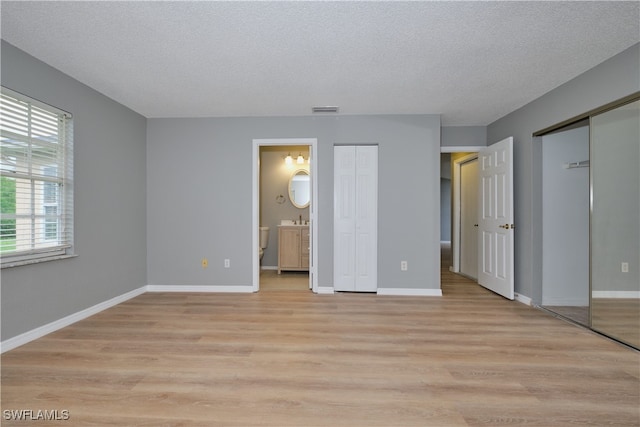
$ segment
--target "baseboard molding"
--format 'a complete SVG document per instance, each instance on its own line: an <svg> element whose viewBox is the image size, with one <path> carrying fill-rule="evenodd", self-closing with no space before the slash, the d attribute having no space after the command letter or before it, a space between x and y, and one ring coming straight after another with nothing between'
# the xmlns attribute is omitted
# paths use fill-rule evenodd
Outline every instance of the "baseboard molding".
<svg viewBox="0 0 640 427"><path fill-rule="evenodd" d="M442 296L442 289L425 289L403 288L377 288L377 295L396 296Z"/></svg>
<svg viewBox="0 0 640 427"><path fill-rule="evenodd" d="M451 244L451 240L442 240L441 239L440 244Z"/></svg>
<svg viewBox="0 0 640 427"><path fill-rule="evenodd" d="M260 266L261 270L278 270L278 266Z"/></svg>
<svg viewBox="0 0 640 427"><path fill-rule="evenodd" d="M518 293L514 293L514 299L519 302L529 306L533 305L532 304L532 299L528 297Z"/></svg>
<svg viewBox="0 0 640 427"><path fill-rule="evenodd" d="M234 286L191 286L169 285L146 285L68 316L19 335L0 342L0 354L13 349L67 326L147 292L182 292L195 293L199 292L214 293L251 293L256 291L252 285ZM442 296L441 289L384 288L383 288L378 288L377 295L414 296ZM317 289L317 294L335 294L333 287L324 286Z"/></svg>
<svg viewBox="0 0 640 427"><path fill-rule="evenodd" d="M592 291L592 298L606 298L617 299L615 298L624 299L640 299L640 292L636 291Z"/></svg>
<svg viewBox="0 0 640 427"><path fill-rule="evenodd" d="M255 291L254 287L250 285L232 286L221 286L205 285L201 286L195 285L189 285L185 286L177 285L147 285L146 290L148 292L175 292L196 293L200 292L205 293L251 293Z"/></svg>
<svg viewBox="0 0 640 427"><path fill-rule="evenodd" d="M147 287L144 286L90 307L42 326L8 339L0 343L0 354L18 347L53 332L98 313L106 309L110 308L142 294L147 291Z"/></svg>

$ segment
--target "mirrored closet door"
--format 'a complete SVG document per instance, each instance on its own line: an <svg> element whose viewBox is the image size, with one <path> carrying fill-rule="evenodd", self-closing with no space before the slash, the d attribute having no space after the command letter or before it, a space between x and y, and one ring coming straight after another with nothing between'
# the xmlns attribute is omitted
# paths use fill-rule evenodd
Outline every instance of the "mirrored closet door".
<svg viewBox="0 0 640 427"><path fill-rule="evenodd" d="M590 126L591 218L591 328L640 349L640 115L640 99L592 116Z"/></svg>

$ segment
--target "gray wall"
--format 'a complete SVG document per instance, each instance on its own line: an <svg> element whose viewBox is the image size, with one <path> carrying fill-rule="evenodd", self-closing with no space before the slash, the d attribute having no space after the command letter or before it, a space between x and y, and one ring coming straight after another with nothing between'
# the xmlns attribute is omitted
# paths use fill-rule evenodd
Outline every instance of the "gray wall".
<svg viewBox="0 0 640 427"><path fill-rule="evenodd" d="M309 220L309 208L297 208L291 202L288 192L289 179L296 170L303 169L309 171L309 163L299 165L295 163L296 156L301 153L306 160L309 156L309 147L297 147L299 148L277 146L273 147L261 147L260 158L260 225L269 227L270 235L268 245L264 252L263 258L261 263L262 267L278 267L278 226L282 219L297 220L301 215L304 220ZM286 165L283 159L289 152L294 159L294 165ZM277 203L276 198L280 195L284 195L284 203Z"/></svg>
<svg viewBox="0 0 640 427"><path fill-rule="evenodd" d="M441 142L441 147L477 146L487 146L487 126L458 126L456 127L442 127Z"/></svg>
<svg viewBox="0 0 640 427"><path fill-rule="evenodd" d="M541 302L542 245L542 193L541 146L540 141L532 138L533 133L623 97L640 90L640 44L637 44L564 84L517 110L489 125L487 129L487 139L489 144L510 136L514 137L514 179L516 234L515 239L515 289L517 293L532 298L535 303ZM541 67L553 65L540 64Z"/></svg>
<svg viewBox="0 0 640 427"><path fill-rule="evenodd" d="M440 189L441 193L440 202L441 209L440 213L441 217L440 238L441 242L451 242L451 190L452 190L451 183L452 183L451 179L441 178L441 185Z"/></svg>
<svg viewBox="0 0 640 427"><path fill-rule="evenodd" d="M441 153L440 176L441 176L440 193L440 211L441 225L440 240L451 242L451 233L452 189L451 185L452 181L451 164L451 153Z"/></svg>
<svg viewBox="0 0 640 427"><path fill-rule="evenodd" d="M386 288L410 288L439 289L440 191L440 121L437 115L376 116L338 116L251 118L149 119L147 133L147 212L148 282L153 285L202 285L229 286L252 285L252 140L263 138L318 138L318 188L319 261L318 282L320 286L333 286L333 144L379 144L379 221L378 286ZM400 272L400 260L408 260L408 272ZM209 258L209 268L202 269L199 262L204 257ZM224 258L231 259L231 268L224 269Z"/></svg>
<svg viewBox="0 0 640 427"><path fill-rule="evenodd" d="M548 135L542 137L543 162L543 268L543 296L542 301L543 305L589 306L589 213L590 209L589 194L589 167L568 169L563 167L565 163L589 160L589 126L577 128Z"/></svg>
<svg viewBox="0 0 640 427"><path fill-rule="evenodd" d="M145 199L146 177L145 167L146 119L88 87L65 75L7 43L2 40L1 51L1 83L8 88L72 113L74 118L75 251L78 256L71 259L3 269L1 297L2 323L2 341L146 285L146 210Z"/></svg>

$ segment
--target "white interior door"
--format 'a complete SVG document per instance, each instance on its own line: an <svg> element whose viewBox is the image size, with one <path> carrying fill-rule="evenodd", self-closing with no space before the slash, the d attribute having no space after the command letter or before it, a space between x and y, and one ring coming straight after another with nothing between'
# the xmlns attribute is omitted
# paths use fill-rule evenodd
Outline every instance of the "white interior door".
<svg viewBox="0 0 640 427"><path fill-rule="evenodd" d="M334 146L334 290L339 291L355 291L355 271L354 267L355 257L355 157L356 153L355 146Z"/></svg>
<svg viewBox="0 0 640 427"><path fill-rule="evenodd" d="M334 290L341 291L373 292L377 290L377 146L335 146L334 151Z"/></svg>
<svg viewBox="0 0 640 427"><path fill-rule="evenodd" d="M477 280L478 270L478 158L462 163L460 170L460 273Z"/></svg>
<svg viewBox="0 0 640 427"><path fill-rule="evenodd" d="M363 292L377 292L377 179L378 151L377 146L357 146L356 151L356 222L355 226L356 244L356 270L355 283L356 291Z"/></svg>
<svg viewBox="0 0 640 427"><path fill-rule="evenodd" d="M479 180L478 281L480 285L509 299L514 299L514 220L513 197L513 138L509 137L486 148L479 152Z"/></svg>

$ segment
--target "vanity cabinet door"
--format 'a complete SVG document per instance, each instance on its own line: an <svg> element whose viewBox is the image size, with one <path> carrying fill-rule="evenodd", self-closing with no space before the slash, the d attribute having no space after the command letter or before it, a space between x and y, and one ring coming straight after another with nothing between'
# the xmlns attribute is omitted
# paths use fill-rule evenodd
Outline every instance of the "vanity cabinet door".
<svg viewBox="0 0 640 427"><path fill-rule="evenodd" d="M309 236L310 230L308 226L279 226L278 239L278 275L282 270L299 271L309 271L309 252L310 240Z"/></svg>
<svg viewBox="0 0 640 427"><path fill-rule="evenodd" d="M296 268L300 267L300 228L282 228L280 228L279 237L279 269Z"/></svg>

